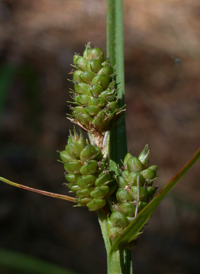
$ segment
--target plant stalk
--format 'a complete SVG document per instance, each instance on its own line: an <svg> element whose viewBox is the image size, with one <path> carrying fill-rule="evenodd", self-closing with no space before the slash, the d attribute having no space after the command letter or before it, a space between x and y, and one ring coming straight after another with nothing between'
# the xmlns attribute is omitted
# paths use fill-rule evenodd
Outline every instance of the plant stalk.
<svg viewBox="0 0 200 274"><path fill-rule="evenodd" d="M118 97L120 100L120 106L124 106L124 96L125 92L124 77L124 49L123 26L123 0L107 0L107 57L109 57L112 65L116 70L116 79L118 86ZM99 220L105 244L107 255L108 274L132 274L131 250L121 250L119 249L114 252L110 253L111 245L110 240L107 235L107 228L106 221L108 212L109 214L109 209L107 209L107 212L99 211ZM127 142L126 133L125 116L123 112L121 120L112 128L111 134L111 141L110 145L111 149L111 153L110 158L119 165L122 158L123 159L127 151Z"/></svg>
<svg viewBox="0 0 200 274"><path fill-rule="evenodd" d="M107 0L107 57L109 57L111 61L112 66L114 66L116 70L116 74L117 74L116 78L118 86L118 97L120 100L120 106L124 105L125 86L124 81L124 45L123 22L123 0ZM123 112L122 117L118 123L114 126L111 132L111 159L119 163L124 157L127 152L127 141L126 132L125 115Z"/></svg>

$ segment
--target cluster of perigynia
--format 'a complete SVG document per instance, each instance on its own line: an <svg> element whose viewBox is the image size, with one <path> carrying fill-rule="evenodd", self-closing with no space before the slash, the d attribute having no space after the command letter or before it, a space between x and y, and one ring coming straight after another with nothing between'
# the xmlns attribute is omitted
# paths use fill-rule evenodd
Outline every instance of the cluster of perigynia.
<svg viewBox="0 0 200 274"><path fill-rule="evenodd" d="M95 131L102 133L111 129L114 123L116 123L123 109L119 107L117 96L117 90L116 79L113 68L110 63L109 59L105 59L103 51L98 48L91 48L88 43L82 57L76 53L73 58L75 71L73 73L74 90L71 90L74 101L70 102L76 106L72 108L72 115L68 114L71 118L73 122L79 125L87 131Z"/></svg>
<svg viewBox="0 0 200 274"><path fill-rule="evenodd" d="M109 153L105 154L102 143L105 135L119 119L124 107L120 108L117 93L116 75L109 59L105 59L103 51L98 48L91 48L89 43L82 55L75 54L73 60L75 69L72 73L73 75L74 90L71 90L73 101L71 102L72 114L68 114L70 120L94 136L95 141L91 143L83 137L82 133L78 134L74 128L74 134L70 133L68 141L64 151L60 152L60 157L67 173L65 175L70 191L75 193L77 201L77 206L87 206L90 211L94 211L103 208L107 204L110 208L110 215L107 222L108 226L108 235L112 241L122 234L123 230L148 203L152 198L157 190L152 185L156 177L157 166L149 166L149 153L148 146L145 147L138 158L133 156L128 152L124 158L123 165L119 170L118 176L109 170Z"/></svg>
<svg viewBox="0 0 200 274"><path fill-rule="evenodd" d="M106 199L116 190L116 185L111 178L109 170L109 164L107 159L104 159L101 150L98 146L91 145L87 140L85 141L82 134L78 135L74 129L74 136L70 133L69 139L64 151L60 152L60 157L64 164L64 169L68 172L65 176L66 180L69 182L68 186L71 191L76 193L77 199L77 206L87 206L91 212L100 209L106 205Z"/></svg>
<svg viewBox="0 0 200 274"><path fill-rule="evenodd" d="M156 187L152 187L153 181L157 178L156 173L157 169L157 165L149 166L149 162L148 158L149 152L147 144L140 154L138 158L133 156L129 153L127 153L124 159L121 175L117 177L117 181L118 187L116 193L116 199L112 206L112 212L109 218L108 223L108 232L109 236L113 241L122 234L124 227L125 229L128 225L137 215L148 203L153 197L156 191Z"/></svg>

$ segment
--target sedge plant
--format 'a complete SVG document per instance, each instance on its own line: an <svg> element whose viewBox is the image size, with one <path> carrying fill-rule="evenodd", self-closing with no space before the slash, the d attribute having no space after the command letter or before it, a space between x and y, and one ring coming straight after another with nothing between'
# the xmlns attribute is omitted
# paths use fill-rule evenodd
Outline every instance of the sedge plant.
<svg viewBox="0 0 200 274"><path fill-rule="evenodd" d="M69 103L71 108L68 118L72 123L79 127L80 131L74 129L69 135L65 149L59 152L60 156L60 162L64 165L66 183L70 191L75 196L68 196L39 190L15 183L1 177L0 180L11 185L36 192L45 195L73 202L75 207L85 206L89 211L97 211L107 254L108 274L132 274L131 249L136 246L137 240L143 232L143 227L161 201L180 179L194 164L200 157L200 148L183 168L173 177L159 193L155 196L157 188L153 185L157 175L157 165L149 164L149 149L147 144L137 157L127 152L126 130L125 125L124 84L124 61L123 38L123 0L107 0L107 57L99 47L92 47L88 42L82 55L78 54L74 55L70 82L71 80L74 86L70 91L72 99ZM84 139L81 129L88 133L88 139Z"/></svg>

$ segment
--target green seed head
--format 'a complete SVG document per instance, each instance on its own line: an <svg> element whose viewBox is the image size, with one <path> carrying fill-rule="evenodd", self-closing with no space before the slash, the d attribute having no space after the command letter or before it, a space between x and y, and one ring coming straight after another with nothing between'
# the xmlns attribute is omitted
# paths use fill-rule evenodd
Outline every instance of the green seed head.
<svg viewBox="0 0 200 274"><path fill-rule="evenodd" d="M147 168L149 163L149 159L148 158L150 151L148 148L148 145L146 145L140 154L138 158L143 165L144 168Z"/></svg>
<svg viewBox="0 0 200 274"><path fill-rule="evenodd" d="M72 144L78 145L83 149L85 146L85 141L83 136L81 132L80 131L80 135L79 136L75 129L74 127L74 137L71 132L70 130L70 134L68 140L68 144L74 143Z"/></svg>
<svg viewBox="0 0 200 274"><path fill-rule="evenodd" d="M116 95L115 91L109 90L110 89L103 91L100 95L101 98L105 99L105 100L110 102L114 100L115 100L116 96Z"/></svg>
<svg viewBox="0 0 200 274"><path fill-rule="evenodd" d="M88 114L89 115L92 117L96 116L101 110L99 107L95 106L89 106L85 108L85 110Z"/></svg>
<svg viewBox="0 0 200 274"><path fill-rule="evenodd" d="M74 54L73 58L73 62L76 66L76 63L77 59L81 56L78 54Z"/></svg>
<svg viewBox="0 0 200 274"><path fill-rule="evenodd" d="M149 166L148 169L151 169L155 171L156 172L158 168L158 166L156 165L151 165L153 166Z"/></svg>
<svg viewBox="0 0 200 274"><path fill-rule="evenodd" d="M144 201L146 200L148 196L148 192L145 188L141 187L140 186L139 191L138 193L138 188L137 186L133 186L131 189L131 193L133 198L134 198L135 201L137 201L138 197L139 194L139 199L140 201Z"/></svg>
<svg viewBox="0 0 200 274"><path fill-rule="evenodd" d="M64 164L64 167L67 172L76 174L80 174L80 170L82 166L81 162L79 161L72 161L74 162L70 162L66 164Z"/></svg>
<svg viewBox="0 0 200 274"><path fill-rule="evenodd" d="M109 187L107 186L99 186L101 187L96 187L90 194L91 197L96 198L104 198L107 194L109 191Z"/></svg>
<svg viewBox="0 0 200 274"><path fill-rule="evenodd" d="M105 173L100 173L100 174L96 180L95 182L95 186L99 186L97 187L105 185L107 183L111 180L111 177L109 172Z"/></svg>
<svg viewBox="0 0 200 274"><path fill-rule="evenodd" d="M116 211L117 212L113 212L110 217L110 220L112 224L114 227L118 227L125 228L128 224L129 223L128 220L124 214L120 212Z"/></svg>
<svg viewBox="0 0 200 274"><path fill-rule="evenodd" d="M87 188L93 186L95 182L96 178L94 175L88 175L80 177L78 181L77 182L78 186L79 186L84 189L85 188Z"/></svg>
<svg viewBox="0 0 200 274"><path fill-rule="evenodd" d="M75 160L73 156L69 155L67 151L65 150L60 152L60 156L61 160L65 163L68 163L70 161L74 161Z"/></svg>
<svg viewBox="0 0 200 274"><path fill-rule="evenodd" d="M86 69L89 71L93 71L91 72L97 73L101 70L102 66L100 62L97 60L91 60L87 62Z"/></svg>
<svg viewBox="0 0 200 274"><path fill-rule="evenodd" d="M126 179L121 176L120 175L117 179L117 181L119 188L120 188L124 189L127 185L128 187L128 181Z"/></svg>
<svg viewBox="0 0 200 274"><path fill-rule="evenodd" d="M73 109L73 113L74 117L76 115L88 115L86 111L85 112L85 108L81 106L76 106L78 107L74 107Z"/></svg>
<svg viewBox="0 0 200 274"><path fill-rule="evenodd" d="M73 184L77 184L77 182L81 177L81 176L76 174L70 173L69 173L65 175L65 178L68 182Z"/></svg>
<svg viewBox="0 0 200 274"><path fill-rule="evenodd" d="M116 89L117 85L115 80L114 80L110 82L108 86L108 90L109 89L111 90Z"/></svg>
<svg viewBox="0 0 200 274"><path fill-rule="evenodd" d="M112 227L108 229L108 236L111 240L112 242L116 239L123 233L123 229L119 227Z"/></svg>
<svg viewBox="0 0 200 274"><path fill-rule="evenodd" d="M91 197L88 197L84 198L78 198L77 202L77 206L76 204L75 207L82 206L86 206L90 201L91 203L92 199Z"/></svg>
<svg viewBox="0 0 200 274"><path fill-rule="evenodd" d="M68 185L70 189L72 192L76 192L82 190L82 188L77 185L71 184Z"/></svg>
<svg viewBox="0 0 200 274"><path fill-rule="evenodd" d="M108 170L109 166L108 159L103 159L99 162L98 163L98 172L100 173L109 171ZM101 157L98 156L97 160L101 160L99 158Z"/></svg>
<svg viewBox="0 0 200 274"><path fill-rule="evenodd" d="M97 128L102 128L104 124L104 121L106 117L106 113L105 115L104 111L100 111L96 117L92 120L93 125L94 123L95 128L99 129Z"/></svg>
<svg viewBox="0 0 200 274"><path fill-rule="evenodd" d="M97 161L93 160L90 160L92 161L87 162L81 167L80 172L83 176L84 175L95 174L97 169L98 165Z"/></svg>
<svg viewBox="0 0 200 274"><path fill-rule="evenodd" d="M111 177L109 170L109 166L107 157L104 160L101 150L98 146L91 145L86 139L86 143L82 134L78 134L74 128L74 135L70 132L67 145L64 151L60 152L60 156L64 163L64 168L69 173L65 175L66 180L70 183L67 184L71 192L75 192L77 200L77 206L87 206L89 210L93 211L101 208L105 206L106 202L106 198L110 196L116 189L116 183ZM75 110L81 112L83 108L76 107Z"/></svg>
<svg viewBox="0 0 200 274"><path fill-rule="evenodd" d="M129 153L127 153L124 159L124 163L123 164L126 171L127 169L127 162L130 157L131 157L133 156Z"/></svg>
<svg viewBox="0 0 200 274"><path fill-rule="evenodd" d="M65 151L73 158L72 162L73 161L77 159L79 159L81 151L82 151L82 146L77 143L69 143L71 144L67 144L65 148Z"/></svg>
<svg viewBox="0 0 200 274"><path fill-rule="evenodd" d="M76 192L77 196L80 198L90 197L89 196L91 191L93 191L94 187L90 187L83 189Z"/></svg>
<svg viewBox="0 0 200 274"><path fill-rule="evenodd" d="M95 98L99 98L98 97L103 91L103 87L101 85L97 84L98 85L93 85L91 86L89 91L90 91L91 96Z"/></svg>
<svg viewBox="0 0 200 274"><path fill-rule="evenodd" d="M96 146L94 146L90 144L88 145L81 151L80 158L82 162L94 159L100 156L102 157L102 154L100 148Z"/></svg>
<svg viewBox="0 0 200 274"><path fill-rule="evenodd" d="M98 75L105 75L109 76L113 74L113 68L110 66L105 66L98 71Z"/></svg>
<svg viewBox="0 0 200 274"><path fill-rule="evenodd" d="M98 198L94 198L92 201L87 204L88 209L91 211L95 211L100 209L106 205L106 200L104 199Z"/></svg>
<svg viewBox="0 0 200 274"><path fill-rule="evenodd" d="M125 189L118 188L116 195L117 201L120 203L131 201L133 201L133 198L131 194Z"/></svg>
<svg viewBox="0 0 200 274"><path fill-rule="evenodd" d="M142 171L141 170L141 174L145 179L150 180L155 178L156 176L156 171L152 169L146 169Z"/></svg>
<svg viewBox="0 0 200 274"><path fill-rule="evenodd" d="M75 90L71 92L74 93L74 100L77 105L84 108L82 110L74 108L72 108L72 118L70 120L74 123L82 127L87 131L93 132L95 131L101 134L111 129L115 123L119 120L120 116L124 109L123 106L121 109L117 99L117 93L116 74L115 76L109 59L105 59L103 51L98 48L91 48L89 43L82 56L75 54L74 59L74 67L78 69L73 72L73 81L75 85Z"/></svg>
<svg viewBox="0 0 200 274"><path fill-rule="evenodd" d="M84 71L86 72L82 72L79 76L79 80L80 78L79 82L82 82L87 84L91 84L94 77L95 77L95 73L94 73L91 71Z"/></svg>
<svg viewBox="0 0 200 274"><path fill-rule="evenodd" d="M101 85L103 89L106 89L108 86L110 81L110 77L106 75L98 75L94 77L92 81L92 85Z"/></svg>
<svg viewBox="0 0 200 274"><path fill-rule="evenodd" d="M127 180L130 186L137 186L138 183L140 185L138 186L143 186L145 183L145 178L138 172L133 172L135 171L131 172L128 175Z"/></svg>
<svg viewBox="0 0 200 274"><path fill-rule="evenodd" d="M85 83L78 83L74 85L75 92L80 95L89 95L90 97L90 90L89 92L90 85L89 85Z"/></svg>
<svg viewBox="0 0 200 274"><path fill-rule="evenodd" d="M91 99L90 96L86 95L79 95L74 97L74 101L79 105L88 105L88 103Z"/></svg>
<svg viewBox="0 0 200 274"><path fill-rule="evenodd" d="M129 174L128 170L125 169L122 173L122 177L126 179L127 180Z"/></svg>
<svg viewBox="0 0 200 274"><path fill-rule="evenodd" d="M87 59L87 60L90 59L89 57L91 50L90 44L89 42L86 46L86 47L83 53L83 57Z"/></svg>
<svg viewBox="0 0 200 274"><path fill-rule="evenodd" d="M103 108L107 103L106 99L102 98L103 97L99 97L97 98L93 98L89 101L88 105L91 106L95 106L101 108Z"/></svg>
<svg viewBox="0 0 200 274"><path fill-rule="evenodd" d="M110 66L111 66L110 59L106 59L102 64L103 67Z"/></svg>
<svg viewBox="0 0 200 274"><path fill-rule="evenodd" d="M97 60L101 63L104 62L105 58L104 56L104 52L99 48L92 48L88 51L87 52L87 53L84 52L83 54L84 58L86 54L87 58L87 59L92 60L96 59Z"/></svg>
<svg viewBox="0 0 200 274"><path fill-rule="evenodd" d="M84 57L79 56L81 57L75 58L76 59L74 63L78 68L79 69L83 71L87 70L86 69L87 61Z"/></svg>
<svg viewBox="0 0 200 274"><path fill-rule="evenodd" d="M139 159L133 156L129 158L127 162L127 168L129 172L134 172L132 171L137 172L138 172L142 171L143 167L143 166Z"/></svg>
<svg viewBox="0 0 200 274"><path fill-rule="evenodd" d="M88 113L86 111L84 107L78 106L79 107L74 107L73 110L73 117L83 125L86 127L88 127L92 121L92 117L90 117Z"/></svg>
<svg viewBox="0 0 200 274"><path fill-rule="evenodd" d="M81 82L80 76L83 72L81 70L77 70L73 72L73 81L76 83Z"/></svg>
<svg viewBox="0 0 200 274"><path fill-rule="evenodd" d="M156 188L151 186L148 186L147 188L148 194L148 198L151 199L154 195L156 191Z"/></svg>
<svg viewBox="0 0 200 274"><path fill-rule="evenodd" d="M132 203L128 202L124 202L126 203L122 203L120 206L120 211L127 217L134 217L135 215L136 206Z"/></svg>
<svg viewBox="0 0 200 274"><path fill-rule="evenodd" d="M117 111L115 110L119 109L119 103L115 101L111 102L107 104L107 108L112 111Z"/></svg>

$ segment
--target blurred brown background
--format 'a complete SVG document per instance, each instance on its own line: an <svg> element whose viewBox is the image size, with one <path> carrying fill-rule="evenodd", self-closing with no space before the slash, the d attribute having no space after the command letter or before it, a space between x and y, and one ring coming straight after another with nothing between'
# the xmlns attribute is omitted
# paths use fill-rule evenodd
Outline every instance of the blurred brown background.
<svg viewBox="0 0 200 274"><path fill-rule="evenodd" d="M0 175L14 181L49 191L67 194L67 189L64 184L63 166L57 162L58 157L57 150L62 150L67 142L68 130L73 128L65 115L69 110L67 104L69 97L69 89L73 86L68 80L74 52L82 53L87 42L106 50L106 1L96 0L16 0L0 1ZM199 146L200 130L200 2L196 0L185 1L175 0L124 0L124 7L126 95L127 110L126 117L128 141L128 148L136 157L147 142L151 150L150 163L159 165L158 172L160 176L155 183L161 187L175 174L192 155ZM72 208L72 204L20 190L0 183L0 248L16 251L35 256L74 270L80 273L106 273L106 256L96 214L88 212L86 208ZM198 162L179 183L158 208L145 228L145 233L140 239L138 245L133 251L134 273L153 274L184 274L199 273L200 241L200 194L199 190L200 166Z"/></svg>

